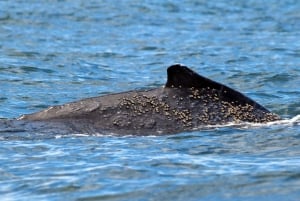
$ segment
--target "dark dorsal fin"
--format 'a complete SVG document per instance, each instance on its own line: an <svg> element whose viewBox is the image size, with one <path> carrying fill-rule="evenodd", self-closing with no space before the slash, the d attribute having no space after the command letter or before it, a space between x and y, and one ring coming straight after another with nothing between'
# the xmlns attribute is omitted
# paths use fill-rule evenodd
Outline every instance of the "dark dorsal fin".
<svg viewBox="0 0 300 201"><path fill-rule="evenodd" d="M212 84L216 86L213 88L217 87L216 83L213 81L198 74L187 67L180 64L176 64L169 67L168 67L167 71L168 79L167 77L167 82L164 87L184 88L193 88L191 87L197 88L201 88L212 87Z"/></svg>
<svg viewBox="0 0 300 201"><path fill-rule="evenodd" d="M208 88L217 90L220 97L223 100L243 105L250 104L255 108L260 109L264 111L269 112L268 110L251 99L247 97L241 93L231 88L219 83L202 76L193 71L187 67L179 64L171 65L167 70L168 77L165 86L167 88L190 88L201 89Z"/></svg>

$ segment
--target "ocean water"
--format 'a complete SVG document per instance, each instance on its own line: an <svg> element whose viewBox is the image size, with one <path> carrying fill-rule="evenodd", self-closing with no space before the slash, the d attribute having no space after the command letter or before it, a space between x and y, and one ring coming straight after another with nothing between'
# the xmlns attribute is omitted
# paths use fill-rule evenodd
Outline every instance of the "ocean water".
<svg viewBox="0 0 300 201"><path fill-rule="evenodd" d="M71 133L67 136L44 136L22 133L22 138L18 132L0 133L0 188L1 200L245 200L278 200L297 201L300 196L300 66L300 0L278 0L262 1L258 0L174 1L135 1L57 0L31 1L19 0L13 1L1 0L0 5L0 118L9 119L40 110L50 106L89 97L128 90L161 87L166 81L166 68L175 63L183 63L199 73L240 91L284 118L281 122L262 125L229 126L163 136L134 137L76 135Z"/></svg>

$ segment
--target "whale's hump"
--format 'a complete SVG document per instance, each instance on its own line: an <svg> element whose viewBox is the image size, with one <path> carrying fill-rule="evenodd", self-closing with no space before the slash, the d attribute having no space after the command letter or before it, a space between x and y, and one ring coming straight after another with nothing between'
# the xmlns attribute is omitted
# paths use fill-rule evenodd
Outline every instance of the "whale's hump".
<svg viewBox="0 0 300 201"><path fill-rule="evenodd" d="M45 132L52 132L60 134L65 133L88 133L92 134L99 133L113 133L123 135L129 134L140 135L146 135L176 133L183 131L189 131L204 128L208 125L221 125L234 122L251 122L260 123L278 120L279 116L270 112L262 106L241 93L222 84L214 81L202 76L185 66L177 64L169 67L167 71L168 80L164 88L158 88L146 90L136 90L118 93L83 99L78 101L50 107L44 110L31 114L21 116L17 125L26 125L26 130L31 130L35 133Z"/></svg>
<svg viewBox="0 0 300 201"><path fill-rule="evenodd" d="M239 105L245 105L249 104L255 108L266 112L270 112L261 105L249 98L243 94L227 86L222 84L200 75L187 67L183 65L179 64L171 65L167 70L167 81L165 85L166 88L193 88L201 90L202 89L209 89L217 93L220 98L225 101L229 102L233 102Z"/></svg>

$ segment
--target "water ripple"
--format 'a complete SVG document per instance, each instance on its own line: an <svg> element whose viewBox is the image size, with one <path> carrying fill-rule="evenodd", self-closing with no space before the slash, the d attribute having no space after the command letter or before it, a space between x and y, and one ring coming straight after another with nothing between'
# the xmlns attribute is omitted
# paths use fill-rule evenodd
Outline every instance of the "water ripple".
<svg viewBox="0 0 300 201"><path fill-rule="evenodd" d="M299 144L300 84L299 73L300 51L299 42L299 1L292 0L248 1L145 1L138 4L134 1L120 1L116 4L106 1L39 1L31 2L20 0L16 1L0 1L0 118L15 118L22 114L34 112L50 105L55 105L88 97L115 92L162 86L166 81L166 67L174 63L184 63L203 75L241 91L274 112L279 114L285 119L269 124L258 124L228 125L221 127L208 127L204 130L167 136L136 137L132 136L124 137L76 134L51 136L39 133L27 133L20 129L12 131L0 130L0 186L1 200L60 200L64 198L71 200L265 200L297 200L299 196Z"/></svg>

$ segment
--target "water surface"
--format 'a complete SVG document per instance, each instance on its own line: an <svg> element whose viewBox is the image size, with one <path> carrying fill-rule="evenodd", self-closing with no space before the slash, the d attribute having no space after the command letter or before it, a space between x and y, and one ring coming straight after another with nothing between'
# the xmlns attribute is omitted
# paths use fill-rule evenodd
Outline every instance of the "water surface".
<svg viewBox="0 0 300 201"><path fill-rule="evenodd" d="M15 118L22 114L34 112L52 105L61 104L83 98L128 90L159 87L166 82L166 67L174 63L183 63L203 75L239 90L287 120L281 123L261 126L225 127L158 137L141 137L91 136L71 134L67 137L13 132L0 134L0 191L2 200L273 200L298 200L300 193L300 128L299 124L300 104L300 41L300 1L287 0L262 2L258 0L244 1L195 1L191 0L185 1L84 1L78 0L66 1L0 1L0 118Z"/></svg>

